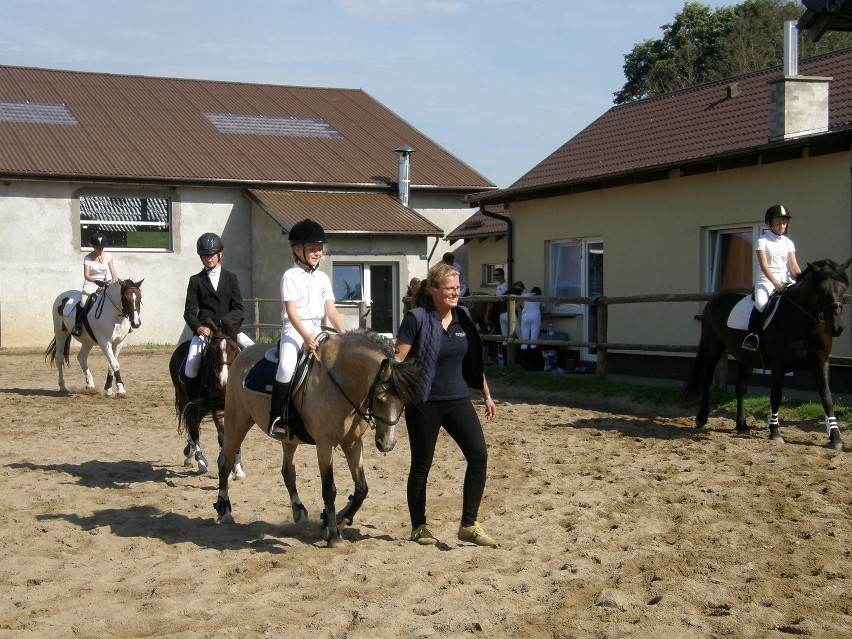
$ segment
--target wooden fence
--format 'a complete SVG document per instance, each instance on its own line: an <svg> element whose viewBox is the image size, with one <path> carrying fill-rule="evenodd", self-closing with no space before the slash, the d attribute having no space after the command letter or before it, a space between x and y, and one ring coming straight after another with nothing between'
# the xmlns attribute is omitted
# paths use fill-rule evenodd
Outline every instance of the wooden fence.
<svg viewBox="0 0 852 639"><path fill-rule="evenodd" d="M697 345L651 344L608 342L608 306L619 304L708 301L713 293L694 294L668 294L613 297L568 297L536 296L534 301L547 304L564 304L583 305L597 310L597 340L593 342L572 340L522 339L514 337L517 304L530 298L518 295L497 296L487 295L474 295L462 299L462 303L481 302L508 302L508 334L513 337L504 337L500 335L482 335L483 341L504 342L510 344L534 344L542 347L589 348L596 350L596 373L598 377L606 378L608 353L615 350L649 352L678 352L697 353ZM248 304L252 304L254 320L259 317L259 304L273 302L280 305L280 299L251 298L244 301ZM244 330L253 329L257 340L262 329L280 329L280 324L266 324L253 323L244 325ZM852 365L852 357L830 356L830 363L840 365ZM510 348L508 352L508 364L514 364L514 349ZM360 317L366 317L366 303L362 301ZM845 295L844 304L852 304L852 295Z"/></svg>

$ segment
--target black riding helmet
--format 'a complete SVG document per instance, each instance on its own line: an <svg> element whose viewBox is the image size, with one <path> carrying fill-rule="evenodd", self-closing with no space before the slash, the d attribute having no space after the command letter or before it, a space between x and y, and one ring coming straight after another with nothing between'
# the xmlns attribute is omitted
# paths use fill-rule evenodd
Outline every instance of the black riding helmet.
<svg viewBox="0 0 852 639"><path fill-rule="evenodd" d="M107 246L107 239L103 234L96 230L91 236L90 241L90 245L94 248L101 248Z"/></svg>
<svg viewBox="0 0 852 639"><path fill-rule="evenodd" d="M788 210L783 205L777 204L768 208L765 215L765 222L768 226L773 218L783 218L787 220L788 226L784 234L786 235L789 228L789 223L791 216Z"/></svg>
<svg viewBox="0 0 852 639"><path fill-rule="evenodd" d="M313 243L325 244L328 243L323 227L316 222L308 218L293 225L289 233L288 237L291 247ZM296 261L306 266L312 273L318 268L318 263L316 266L312 266L302 259L294 249L293 253Z"/></svg>
<svg viewBox="0 0 852 639"><path fill-rule="evenodd" d="M200 236L197 241L197 252L198 256L211 255L222 252L224 249L224 244L221 238L217 234L209 232Z"/></svg>
<svg viewBox="0 0 852 639"><path fill-rule="evenodd" d="M323 227L316 222L310 219L305 219L293 225L289 233L288 238L291 244L319 243L324 244L328 242Z"/></svg>

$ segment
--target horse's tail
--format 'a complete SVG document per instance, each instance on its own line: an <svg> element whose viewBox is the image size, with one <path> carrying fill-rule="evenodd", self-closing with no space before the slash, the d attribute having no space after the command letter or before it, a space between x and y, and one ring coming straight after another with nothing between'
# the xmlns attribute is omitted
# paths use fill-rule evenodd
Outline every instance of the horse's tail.
<svg viewBox="0 0 852 639"><path fill-rule="evenodd" d="M683 399L687 401L693 401L698 398L702 387L704 372L704 365L706 357L706 350L702 333L702 338L699 344L697 355L686 384L682 392Z"/></svg>
<svg viewBox="0 0 852 639"><path fill-rule="evenodd" d="M57 359L57 354L58 346L56 337L54 337L44 353L46 363L58 367L62 365ZM65 341L63 351L63 357L64 365L68 366L70 363L70 336Z"/></svg>

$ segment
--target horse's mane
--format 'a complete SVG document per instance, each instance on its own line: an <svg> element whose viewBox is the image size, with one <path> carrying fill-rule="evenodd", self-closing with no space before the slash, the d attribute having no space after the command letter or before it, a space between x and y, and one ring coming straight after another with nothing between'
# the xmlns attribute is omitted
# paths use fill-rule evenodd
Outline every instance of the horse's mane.
<svg viewBox="0 0 852 639"><path fill-rule="evenodd" d="M830 259L827 258L817 261L808 264L799 277L800 279L813 276L820 274L836 279L844 284L849 285L849 279L841 265Z"/></svg>
<svg viewBox="0 0 852 639"><path fill-rule="evenodd" d="M342 339L349 339L345 336L362 336L368 338L386 357L393 358L397 351L394 342L389 338L365 328L356 328L339 335Z"/></svg>
<svg viewBox="0 0 852 639"><path fill-rule="evenodd" d="M389 359L391 367L390 375L388 381L391 392L407 404L418 402L421 398L423 381L419 365L416 360L408 359L400 362L395 359L397 351L394 341L389 338L364 328L356 328L339 335L343 339L359 338L364 337L371 341L382 354Z"/></svg>

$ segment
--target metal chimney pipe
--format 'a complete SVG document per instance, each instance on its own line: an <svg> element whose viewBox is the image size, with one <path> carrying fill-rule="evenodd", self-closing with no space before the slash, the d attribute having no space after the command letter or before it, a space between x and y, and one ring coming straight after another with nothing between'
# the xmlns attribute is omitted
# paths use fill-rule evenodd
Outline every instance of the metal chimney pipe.
<svg viewBox="0 0 852 639"><path fill-rule="evenodd" d="M416 150L408 145L403 145L394 150L399 154L399 169L398 190L399 200L404 206L408 206L409 202L410 186L410 154Z"/></svg>
<svg viewBox="0 0 852 639"><path fill-rule="evenodd" d="M783 70L784 76L794 76L798 74L798 20L789 20L784 22L784 49Z"/></svg>

